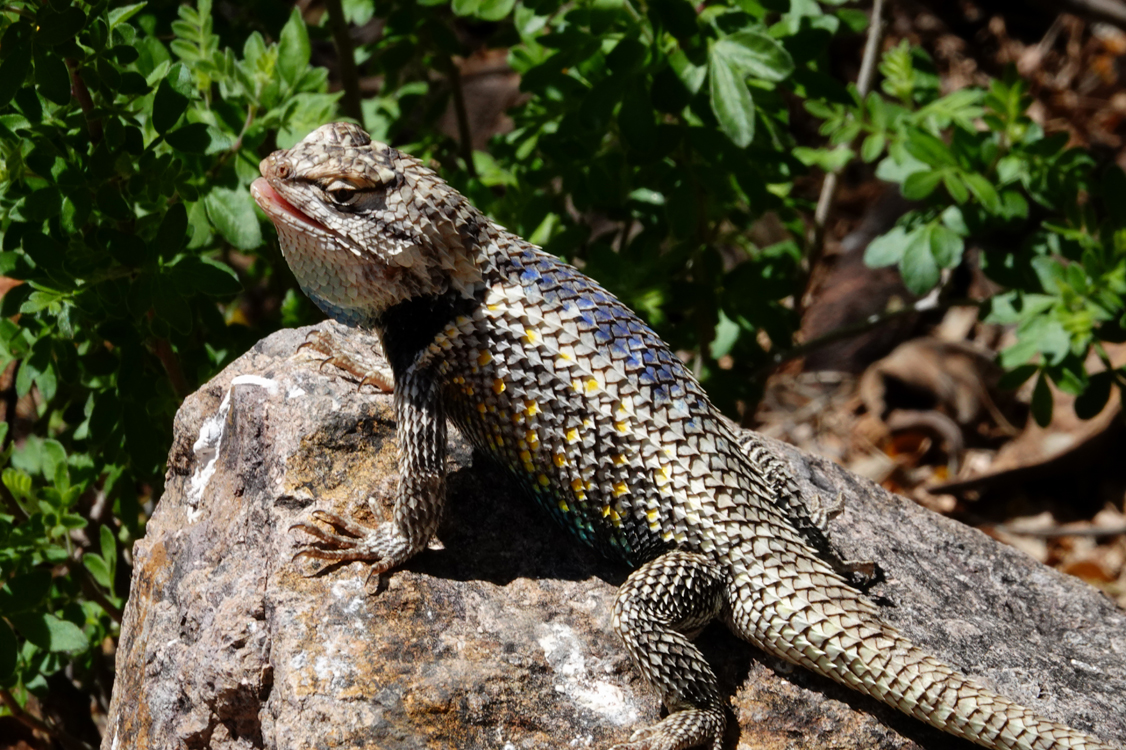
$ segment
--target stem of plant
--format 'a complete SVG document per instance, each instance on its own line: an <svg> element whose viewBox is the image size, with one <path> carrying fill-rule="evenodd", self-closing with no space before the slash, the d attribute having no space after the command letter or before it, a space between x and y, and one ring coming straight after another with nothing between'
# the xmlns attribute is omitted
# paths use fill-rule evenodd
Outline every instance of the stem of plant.
<svg viewBox="0 0 1126 750"><path fill-rule="evenodd" d="M472 138L464 96L460 71L456 62L451 57L446 58L447 75L451 91L458 130L458 137L460 149L467 173L474 179L478 177L473 160L473 149Z"/></svg>
<svg viewBox="0 0 1126 750"><path fill-rule="evenodd" d="M344 15L341 0L326 0L328 15L328 23L336 46L340 79L343 92L341 103L344 114L353 119L366 130L361 104L361 96L357 69L355 63L354 48Z"/></svg>
<svg viewBox="0 0 1126 750"><path fill-rule="evenodd" d="M826 174L819 197L812 224L807 235L807 251L803 264L803 291L796 305L799 316L804 309L812 292L813 273L823 255L826 229L835 198L840 174L844 170L843 166ZM857 88L862 101L871 89L883 35L883 17L884 0L874 0L868 34L857 83Z"/></svg>

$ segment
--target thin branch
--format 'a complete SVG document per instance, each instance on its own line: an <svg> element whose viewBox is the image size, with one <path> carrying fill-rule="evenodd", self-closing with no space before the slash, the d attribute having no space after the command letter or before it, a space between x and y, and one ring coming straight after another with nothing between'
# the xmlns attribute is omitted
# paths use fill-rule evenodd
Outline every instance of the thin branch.
<svg viewBox="0 0 1126 750"><path fill-rule="evenodd" d="M161 362L164 368L175 393L180 400L186 399L192 391L184 374L179 361L170 344L165 338L154 338L152 344L153 352Z"/></svg>
<svg viewBox="0 0 1126 750"><path fill-rule="evenodd" d="M1011 535L1040 538L1053 538L1065 536L1100 537L1126 534L1126 525L1103 527L1094 526L1090 527L1070 528L1059 526L1043 529L1025 529L1015 528L1007 524L1000 524L990 527L994 530Z"/></svg>
<svg viewBox="0 0 1126 750"><path fill-rule="evenodd" d="M41 732L56 739L67 750L95 750L91 745L71 735L61 728L53 725L27 712L18 702L9 690L3 689L0 693L0 703L7 707L13 717L18 721L34 731Z"/></svg>
<svg viewBox="0 0 1126 750"><path fill-rule="evenodd" d="M1091 20L1107 22L1126 30L1126 4L1118 0L1056 0L1048 5L1057 5L1059 10L1067 11Z"/></svg>
<svg viewBox="0 0 1126 750"><path fill-rule="evenodd" d="M452 58L446 57L447 73L452 95L458 130L458 138L462 158L466 165L467 173L474 179L478 177L473 160L473 149L472 136L465 101L460 70L456 62Z"/></svg>
<svg viewBox="0 0 1126 750"><path fill-rule="evenodd" d="M877 328L889 322L912 314L935 311L964 306L981 308L982 301L967 299L957 299L935 302L933 296L928 296L912 305L901 309L871 316L855 323L837 328L822 336L810 340L786 350L772 354L766 363L757 368L751 375L751 380L760 380L765 378L779 365L787 361L795 359L834 342L856 336Z"/></svg>
<svg viewBox="0 0 1126 750"><path fill-rule="evenodd" d="M326 0L328 15L328 21L337 52L339 71L343 95L341 103L344 114L355 120L366 130L361 104L361 98L358 74L355 62L354 48L344 15L341 0Z"/></svg>
<svg viewBox="0 0 1126 750"><path fill-rule="evenodd" d="M95 144L99 143L103 137L103 126L100 118L92 117L94 105L88 89L80 74L80 69L77 61L68 57L65 61L70 73L71 81L71 93L77 101L85 116L91 141Z"/></svg>
<svg viewBox="0 0 1126 750"><path fill-rule="evenodd" d="M807 251L803 265L805 280L803 293L797 304L799 312L804 308L806 300L812 292L811 286L813 277L813 272L819 263L823 254L826 228L835 198L842 167L826 174L820 194L812 225L807 236ZM884 0L874 0L868 33L857 83L857 87L861 100L867 97L873 82L884 28L883 15Z"/></svg>

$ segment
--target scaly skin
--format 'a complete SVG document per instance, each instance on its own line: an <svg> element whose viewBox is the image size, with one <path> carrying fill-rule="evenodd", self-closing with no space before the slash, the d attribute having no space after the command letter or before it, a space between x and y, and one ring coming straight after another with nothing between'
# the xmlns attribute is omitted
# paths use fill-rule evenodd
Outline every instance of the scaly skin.
<svg viewBox="0 0 1126 750"><path fill-rule="evenodd" d="M670 715L617 748L660 750L704 746L719 750L724 728L724 704L711 669L690 639L710 620L721 617L735 633L764 650L865 693L948 732L993 748L1111 748L1099 740L1045 719L987 690L914 646L878 617L875 606L843 578L784 464L757 440L737 437L684 366L642 321L590 278L494 224L418 160L372 140L355 125L331 124L264 160L251 191L277 227L283 252L305 293L337 321L378 331L393 369L402 477L391 520L374 529L322 511L301 527L321 542L298 553L326 560L366 560L380 573L401 564L425 547L435 531L444 501L446 420L452 421L475 446L496 458L557 521L584 542L636 568L618 593L612 620L638 670L660 691Z"/></svg>

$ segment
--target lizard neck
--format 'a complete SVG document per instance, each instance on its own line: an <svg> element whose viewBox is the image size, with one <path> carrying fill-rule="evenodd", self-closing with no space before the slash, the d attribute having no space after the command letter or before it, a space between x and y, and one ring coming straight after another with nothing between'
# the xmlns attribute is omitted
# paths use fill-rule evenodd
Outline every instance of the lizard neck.
<svg viewBox="0 0 1126 750"><path fill-rule="evenodd" d="M379 334L387 358L398 381L415 361L420 352L428 347L443 330L460 316L470 316L481 303L480 299L468 296L458 289L452 289L440 294L418 296L393 305L374 318L373 325Z"/></svg>

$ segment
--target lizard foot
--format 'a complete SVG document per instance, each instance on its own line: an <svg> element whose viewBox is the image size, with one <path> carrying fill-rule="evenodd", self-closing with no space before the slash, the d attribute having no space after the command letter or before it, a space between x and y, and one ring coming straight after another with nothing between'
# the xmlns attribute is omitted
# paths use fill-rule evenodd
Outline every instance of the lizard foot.
<svg viewBox="0 0 1126 750"><path fill-rule="evenodd" d="M383 393L391 393L394 389L393 375L389 369L380 367L368 367L356 357L342 351L340 343L329 333L322 331L312 331L304 342L298 346L298 351L307 348L325 356L320 360L320 368L330 365L349 373L360 380L359 387L370 384Z"/></svg>
<svg viewBox="0 0 1126 750"><path fill-rule="evenodd" d="M629 742L613 746L610 750L687 750L688 748L705 747L711 750L721 750L723 732L726 721L721 711L694 708L674 712L656 724L639 730L632 735Z"/></svg>
<svg viewBox="0 0 1126 750"><path fill-rule="evenodd" d="M315 523L304 521L292 525L289 531L300 530L315 538L317 546L305 546L294 554L292 562L304 557L335 562L365 561L373 563L373 574L382 573L397 565L410 556L410 545L405 538L391 522L386 522L374 527L363 524L323 510L315 510L312 515L315 520L330 527L331 531Z"/></svg>

